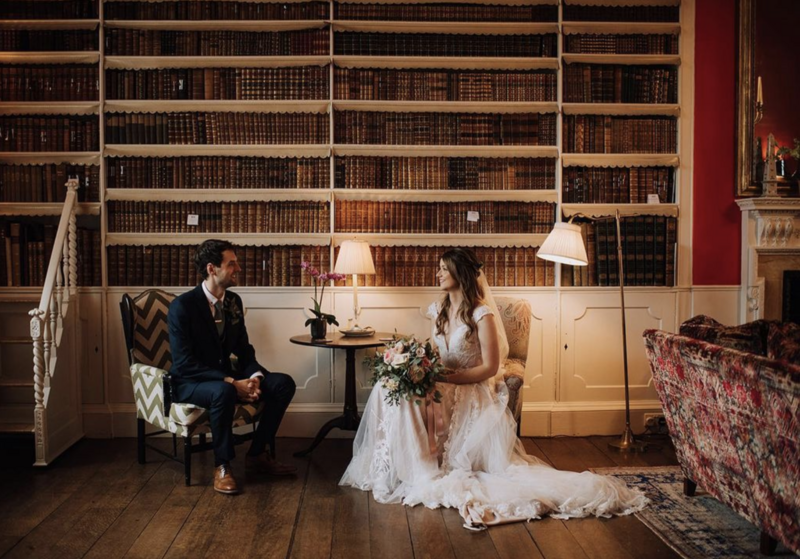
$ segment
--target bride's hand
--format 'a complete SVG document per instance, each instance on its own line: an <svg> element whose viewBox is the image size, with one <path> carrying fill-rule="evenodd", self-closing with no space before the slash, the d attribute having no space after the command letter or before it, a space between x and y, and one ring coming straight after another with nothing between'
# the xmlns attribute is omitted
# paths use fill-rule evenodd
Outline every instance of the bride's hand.
<svg viewBox="0 0 800 559"><path fill-rule="evenodd" d="M445 368L445 369L442 374L438 375L437 382L444 382L446 383L451 382L450 376L457 372L456 371L456 370L448 368Z"/></svg>

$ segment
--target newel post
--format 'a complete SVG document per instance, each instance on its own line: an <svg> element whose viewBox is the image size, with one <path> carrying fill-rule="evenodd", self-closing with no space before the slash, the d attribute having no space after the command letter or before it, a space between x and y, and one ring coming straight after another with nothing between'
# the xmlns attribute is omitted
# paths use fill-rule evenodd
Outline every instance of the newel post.
<svg viewBox="0 0 800 559"><path fill-rule="evenodd" d="M34 394L35 401L34 416L34 428L37 462L43 461L45 457L45 415L44 396L45 374L45 364L43 342L44 312L37 308L28 312L31 317L30 330L33 346Z"/></svg>

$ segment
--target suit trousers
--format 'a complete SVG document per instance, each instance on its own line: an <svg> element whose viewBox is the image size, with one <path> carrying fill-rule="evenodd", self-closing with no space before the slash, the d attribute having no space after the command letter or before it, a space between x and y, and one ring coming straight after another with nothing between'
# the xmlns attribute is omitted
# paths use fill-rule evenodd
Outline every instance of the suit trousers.
<svg viewBox="0 0 800 559"><path fill-rule="evenodd" d="M235 406L238 401L236 388L231 384L221 381L205 381L197 384L193 392L184 402L208 409L215 461L215 466L229 463L235 456L232 428ZM275 436L287 408L295 393L296 386L292 377L286 374L277 372L268 372L261 381L261 401L265 403L265 409L258 424L248 455L258 455L265 451L267 443L274 450Z"/></svg>

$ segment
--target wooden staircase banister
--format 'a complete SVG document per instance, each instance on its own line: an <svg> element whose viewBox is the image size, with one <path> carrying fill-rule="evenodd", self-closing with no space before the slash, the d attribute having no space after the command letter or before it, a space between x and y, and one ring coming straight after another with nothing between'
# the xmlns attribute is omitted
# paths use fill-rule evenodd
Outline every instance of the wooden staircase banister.
<svg viewBox="0 0 800 559"><path fill-rule="evenodd" d="M78 378L74 344L76 323L73 313L69 314L70 300L77 297L77 222L76 217L78 178L71 178L66 183L67 191L46 274L39 305L28 313L30 317L30 334L33 345L34 431L36 454L35 465L46 465L82 436L79 403L75 396ZM69 340L59 373L56 378L59 350L65 339ZM55 420L48 426L48 418L51 414Z"/></svg>

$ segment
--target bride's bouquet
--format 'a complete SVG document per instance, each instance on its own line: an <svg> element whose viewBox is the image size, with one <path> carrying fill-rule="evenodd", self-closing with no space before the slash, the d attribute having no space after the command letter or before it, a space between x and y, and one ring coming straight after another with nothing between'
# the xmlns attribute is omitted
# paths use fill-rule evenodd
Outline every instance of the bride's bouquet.
<svg viewBox="0 0 800 559"><path fill-rule="evenodd" d="M384 348L377 351L373 357L367 357L364 363L372 369L374 374L371 380L373 385L381 382L387 390L385 399L387 403L397 405L401 398L407 401L413 400L417 406L430 395L435 402L441 402L441 394L435 388L436 379L445 372L445 368L435 347L427 340L421 342L413 336L406 338L393 336L392 340L386 343Z"/></svg>

